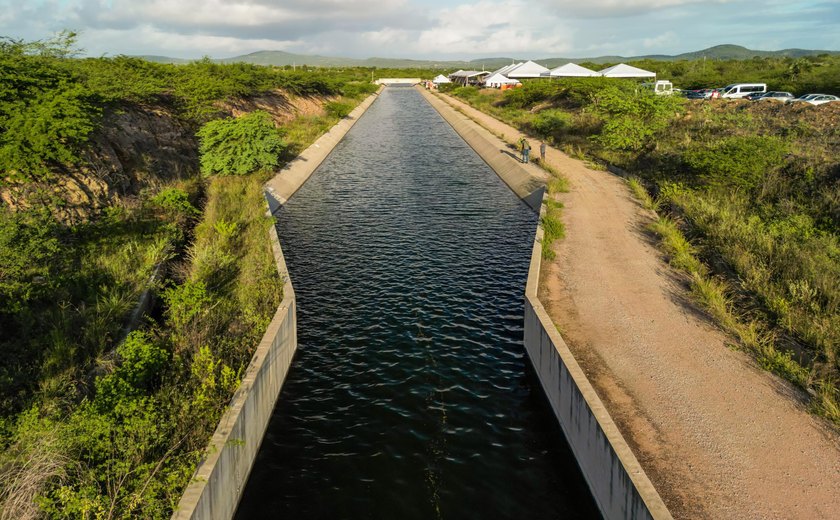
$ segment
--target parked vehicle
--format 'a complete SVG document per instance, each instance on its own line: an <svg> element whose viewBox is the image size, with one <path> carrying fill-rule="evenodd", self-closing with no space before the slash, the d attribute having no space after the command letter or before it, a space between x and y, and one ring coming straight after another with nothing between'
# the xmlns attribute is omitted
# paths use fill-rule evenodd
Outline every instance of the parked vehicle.
<svg viewBox="0 0 840 520"><path fill-rule="evenodd" d="M738 84L732 84L723 88L720 95L721 98L728 98L732 99L739 98L743 98L750 94L759 93L763 93L767 91L767 85L764 83L740 83Z"/></svg>
<svg viewBox="0 0 840 520"><path fill-rule="evenodd" d="M788 92L776 91L771 91L763 94L760 94L755 97L747 96L748 99L750 99L759 101L764 100L776 101L786 103L794 99L794 95Z"/></svg>
<svg viewBox="0 0 840 520"><path fill-rule="evenodd" d="M840 97L832 95L822 94L807 94L793 100L791 102L803 102L808 103L812 105L821 105L827 103L840 101Z"/></svg>
<svg viewBox="0 0 840 520"><path fill-rule="evenodd" d="M711 97L712 93L716 89L706 88L707 89L688 90L683 92L686 98L691 99L707 99Z"/></svg>
<svg viewBox="0 0 840 520"><path fill-rule="evenodd" d="M673 84L667 80L658 80L654 83L642 83L642 87L652 89L656 95L672 95L674 92Z"/></svg>

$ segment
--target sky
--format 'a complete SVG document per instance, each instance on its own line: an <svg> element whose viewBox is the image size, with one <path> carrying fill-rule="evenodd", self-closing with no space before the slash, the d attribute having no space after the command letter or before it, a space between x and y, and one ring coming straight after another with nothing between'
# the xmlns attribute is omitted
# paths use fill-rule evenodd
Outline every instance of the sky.
<svg viewBox="0 0 840 520"><path fill-rule="evenodd" d="M607 55L679 54L721 44L736 44L761 51L793 48L840 50L840 0L459 0L161 0L0 0L0 35L29 41L48 38L65 28L77 32L85 55L162 55L181 58L230 57L260 50L279 50L296 53L360 58L375 57L430 59L468 59L503 56L521 58L569 57L577 58Z"/></svg>

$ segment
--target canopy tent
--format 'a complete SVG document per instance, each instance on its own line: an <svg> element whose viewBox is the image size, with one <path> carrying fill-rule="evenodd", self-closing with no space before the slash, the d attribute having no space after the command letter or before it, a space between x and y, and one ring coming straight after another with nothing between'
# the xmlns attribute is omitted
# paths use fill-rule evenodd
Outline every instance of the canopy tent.
<svg viewBox="0 0 840 520"><path fill-rule="evenodd" d="M550 70L532 61L528 61L518 65L503 74L510 78L538 78L544 73Z"/></svg>
<svg viewBox="0 0 840 520"><path fill-rule="evenodd" d="M496 73L490 76L484 80L485 87L499 88L503 85L515 85L521 82L509 78L501 74Z"/></svg>
<svg viewBox="0 0 840 520"><path fill-rule="evenodd" d="M599 72L600 76L615 78L639 78L656 77L656 73L637 68L623 63L610 67Z"/></svg>
<svg viewBox="0 0 840 520"><path fill-rule="evenodd" d="M493 72L494 75L497 74L505 75L508 72L521 65L523 65L523 61L518 63L512 63L509 65L503 67Z"/></svg>
<svg viewBox="0 0 840 520"><path fill-rule="evenodd" d="M556 67L548 72L545 76L556 77L593 77L601 75L597 72L570 62L564 65Z"/></svg>
<svg viewBox="0 0 840 520"><path fill-rule="evenodd" d="M440 84L451 83L451 80L445 76L441 75L443 74L437 76L431 81L435 84Z"/></svg>
<svg viewBox="0 0 840 520"><path fill-rule="evenodd" d="M480 76L487 75L491 72L479 71L469 71L459 70L449 75L449 79L454 82L464 85L472 83L480 83Z"/></svg>

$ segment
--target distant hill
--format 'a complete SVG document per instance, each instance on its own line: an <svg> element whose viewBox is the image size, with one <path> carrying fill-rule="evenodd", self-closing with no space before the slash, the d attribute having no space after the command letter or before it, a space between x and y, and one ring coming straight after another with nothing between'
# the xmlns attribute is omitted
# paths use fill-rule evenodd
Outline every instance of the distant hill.
<svg viewBox="0 0 840 520"><path fill-rule="evenodd" d="M486 58L467 61L443 61L390 58L374 58L361 59L295 54L282 51L259 51L245 55L214 60L223 63L245 62L261 65L286 66L301 65L324 67L365 67L390 68L456 69L494 70L510 63L523 60L506 57ZM547 67L554 67L570 62L580 63L585 62L600 64L647 60L671 61L678 60L692 60L705 58L714 60L749 59L756 57L790 57L794 58L824 54L840 55L840 51L793 49L774 51L752 50L738 45L724 44L697 51L674 55L658 55L620 56L612 55L584 58L551 57L533 60ZM160 56L138 56L141 58L158 63L186 63L190 60Z"/></svg>

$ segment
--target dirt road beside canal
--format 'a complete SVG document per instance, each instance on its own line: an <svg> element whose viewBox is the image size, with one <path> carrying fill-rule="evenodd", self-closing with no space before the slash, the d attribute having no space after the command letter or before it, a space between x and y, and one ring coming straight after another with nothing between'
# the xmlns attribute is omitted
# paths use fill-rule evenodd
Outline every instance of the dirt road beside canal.
<svg viewBox="0 0 840 520"><path fill-rule="evenodd" d="M571 191L558 197L564 204L565 239L556 243L556 260L543 263L540 298L675 518L698 519L837 518L840 513L840 439L821 419L808 414L803 394L779 378L758 368L750 357L730 347L737 342L722 332L689 299L686 280L667 265L645 228L654 216L633 200L624 180L607 172L592 170L549 146L545 160L569 179ZM521 135L517 130L448 96L441 96L480 125L514 143Z"/></svg>

